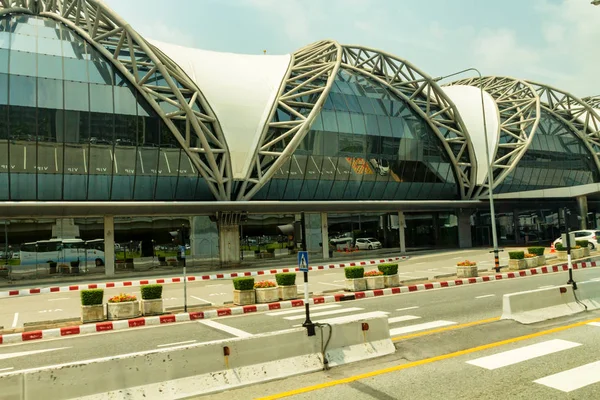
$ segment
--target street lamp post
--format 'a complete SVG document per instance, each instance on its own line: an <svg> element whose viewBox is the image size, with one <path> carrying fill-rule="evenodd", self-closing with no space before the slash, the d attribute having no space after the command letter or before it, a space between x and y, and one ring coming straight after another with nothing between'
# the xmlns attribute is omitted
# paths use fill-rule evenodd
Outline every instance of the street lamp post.
<svg viewBox="0 0 600 400"><path fill-rule="evenodd" d="M470 71L474 71L478 74L480 83L480 90L482 114L484 134L485 144L486 162L488 170L488 183L489 187L488 194L490 209L492 236L495 271L500 272L499 257L499 251L496 226L494 201L493 194L494 181L493 170L493 165L490 157L488 137L484 99L484 95L482 75L478 69L474 68L468 68L451 74L433 79L437 81L441 80Z"/></svg>

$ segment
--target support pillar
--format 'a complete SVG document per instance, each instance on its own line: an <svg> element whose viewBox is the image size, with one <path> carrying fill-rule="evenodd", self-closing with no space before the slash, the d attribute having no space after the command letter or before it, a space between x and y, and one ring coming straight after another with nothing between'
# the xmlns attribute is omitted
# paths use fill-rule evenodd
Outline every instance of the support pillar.
<svg viewBox="0 0 600 400"><path fill-rule="evenodd" d="M240 264L240 221L241 215L233 213L219 213L218 222L219 246L219 256L221 264Z"/></svg>
<svg viewBox="0 0 600 400"><path fill-rule="evenodd" d="M328 260L329 256L329 245L328 226L328 222L327 213L321 213L321 229L323 258Z"/></svg>
<svg viewBox="0 0 600 400"><path fill-rule="evenodd" d="M111 277L115 275L115 249L114 226L114 216L104 216L104 243L105 265L105 276Z"/></svg>
<svg viewBox="0 0 600 400"><path fill-rule="evenodd" d="M587 229L587 225L588 207L587 196L578 196L577 198L578 210L580 217L580 229L583 230Z"/></svg>
<svg viewBox="0 0 600 400"><path fill-rule="evenodd" d="M400 253L405 255L406 251L406 244L405 229L406 225L404 212L400 211L399 213L398 211L398 221L399 237Z"/></svg>
<svg viewBox="0 0 600 400"><path fill-rule="evenodd" d="M465 210L460 210L458 213L458 238L459 248L471 248L472 246L471 216L469 211Z"/></svg>

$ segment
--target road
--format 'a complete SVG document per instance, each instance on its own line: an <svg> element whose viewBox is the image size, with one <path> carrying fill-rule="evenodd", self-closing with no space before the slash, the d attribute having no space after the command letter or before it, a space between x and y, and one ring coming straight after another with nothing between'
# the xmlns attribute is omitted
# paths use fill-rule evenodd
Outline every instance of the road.
<svg viewBox="0 0 600 400"><path fill-rule="evenodd" d="M407 354L426 356L442 351L455 351L465 344L461 340L429 344L427 349L421 348L417 337L409 340L405 338L445 328L457 328L462 324L491 319L501 315L501 299L503 294L564 284L567 278L566 273L557 273L426 291L378 297L311 307L313 321L327 322L327 319L376 312L388 313L391 334L398 342L398 357L403 357ZM182 346L189 344L249 335L286 329L302 323L304 318L303 307L299 308L219 318L212 320L131 329L127 330L0 346L0 370L10 371L132 353L160 348ZM534 331L540 327L528 327L508 321L482 324L477 330L489 325L508 326L504 329L492 330L478 339L489 340ZM600 268L577 271L575 276L578 281L600 279ZM446 332L450 337L465 336L463 328ZM437 333L432 337L443 338L443 334Z"/></svg>
<svg viewBox="0 0 600 400"><path fill-rule="evenodd" d="M0 326L6 329L21 328L25 323L76 318L80 317L79 292L59 292L55 293L0 299ZM493 265L493 260L487 250L459 250L439 252L434 254L415 256L407 260L399 262L399 273L402 280L421 278L430 278L434 276L448 274L456 271L455 263L460 260L469 259L477 262L480 269L491 269ZM232 303L233 298L231 280L225 280L197 281L188 283L188 305L219 305ZM341 269L310 271L310 291L314 294L329 293L344 290L344 271ZM164 286L163 295L165 308L183 306L183 284L169 284ZM111 296L124 292L140 296L139 287L117 288L105 289L105 301ZM301 275L298 275L297 283L299 294L303 291ZM256 277L256 280L274 280L274 276ZM503 253L502 263L508 264L507 254ZM373 266L365 269L377 269Z"/></svg>

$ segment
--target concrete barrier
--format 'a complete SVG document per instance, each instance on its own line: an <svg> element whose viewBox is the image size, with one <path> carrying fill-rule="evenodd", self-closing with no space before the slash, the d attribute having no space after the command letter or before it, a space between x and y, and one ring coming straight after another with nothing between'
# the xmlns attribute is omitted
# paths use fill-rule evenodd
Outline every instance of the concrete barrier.
<svg viewBox="0 0 600 400"><path fill-rule="evenodd" d="M173 399L202 395L246 385L324 369L322 350L329 337L329 326L317 328L317 335L308 338L305 328L300 328L258 335L246 338L236 338L173 348L155 350L111 358L104 358L14 372L0 375L1 398L8 400L16 399L23 400L45 398L52 392L52 399L111 399L115 398L142 399L154 398ZM331 324L331 336L325 354L330 366L334 366L390 354L396 350L390 338L387 316L350 320Z"/></svg>
<svg viewBox="0 0 600 400"><path fill-rule="evenodd" d="M571 285L565 285L529 291L507 294L503 296L503 313L501 319L511 319L524 324L529 324L580 313L586 310L594 310L600 308L600 281L589 281L577 283L578 288L575 292Z"/></svg>

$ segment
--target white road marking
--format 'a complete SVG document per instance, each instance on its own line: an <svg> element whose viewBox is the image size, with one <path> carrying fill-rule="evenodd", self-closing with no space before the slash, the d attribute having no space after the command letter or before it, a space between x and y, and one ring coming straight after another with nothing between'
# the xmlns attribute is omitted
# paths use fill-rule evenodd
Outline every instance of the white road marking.
<svg viewBox="0 0 600 400"><path fill-rule="evenodd" d="M332 283L319 282L319 284L326 285L334 286L339 287L345 287L345 285L338 284Z"/></svg>
<svg viewBox="0 0 600 400"><path fill-rule="evenodd" d="M477 299L492 297L493 297L496 295L494 294L490 294L486 295L478 296L474 297Z"/></svg>
<svg viewBox="0 0 600 400"><path fill-rule="evenodd" d="M386 317L390 313L379 311L375 311L373 312L369 312L365 313L348 315L340 317L331 318L322 320L314 321L312 322L325 323L343 323L351 321L355 321L363 319L382 317Z"/></svg>
<svg viewBox="0 0 600 400"><path fill-rule="evenodd" d="M403 311L417 309L420 307L418 306L411 306L413 307L408 307L404 308L396 309L396 311Z"/></svg>
<svg viewBox="0 0 600 400"><path fill-rule="evenodd" d="M212 284L210 285L206 285L206 287L210 287L221 286L225 284Z"/></svg>
<svg viewBox="0 0 600 400"><path fill-rule="evenodd" d="M191 340L187 341L180 342L165 344L157 345L157 347L168 347L173 346L186 344L190 344L196 342L196 340Z"/></svg>
<svg viewBox="0 0 600 400"><path fill-rule="evenodd" d="M349 308L345 308L315 313L311 313L311 317L315 317L327 315L338 314L348 312L359 311L364 309L362 308L355 307L351 307ZM304 319L306 315L296 315L294 316L286 317L283 319L288 320L293 320Z"/></svg>
<svg viewBox="0 0 600 400"><path fill-rule="evenodd" d="M19 314L17 311L14 315L12 326L12 328L15 328L17 325L18 320L19 316Z"/></svg>
<svg viewBox="0 0 600 400"><path fill-rule="evenodd" d="M14 367L10 367L8 368L4 368L0 369L0 373L1 372L9 371L14 369Z"/></svg>
<svg viewBox="0 0 600 400"><path fill-rule="evenodd" d="M289 310L273 312L269 312L265 315L272 316L276 316L292 314L303 312L302 313L306 312L304 307L297 307L299 308ZM316 306L312 306L311 305L310 310L320 310L334 308L340 308L341 306L336 304L332 304L330 305Z"/></svg>
<svg viewBox="0 0 600 400"><path fill-rule="evenodd" d="M600 327L600 322L592 322L590 323L586 324L588 325Z"/></svg>
<svg viewBox="0 0 600 400"><path fill-rule="evenodd" d="M558 339L555 339L527 346L472 360L466 363L487 369L491 370L515 364L535 358L580 346L581 344Z"/></svg>
<svg viewBox="0 0 600 400"><path fill-rule="evenodd" d="M54 299L48 299L48 301L58 301L67 300L71 300L68 298L56 298Z"/></svg>
<svg viewBox="0 0 600 400"><path fill-rule="evenodd" d="M392 336L430 329L432 329L456 324L456 322L439 320L441 321L435 321L421 324L406 326L407 327L395 328L390 330L390 336Z"/></svg>
<svg viewBox="0 0 600 400"><path fill-rule="evenodd" d="M421 262L413 264L414 265L419 265L427 263L425 262Z"/></svg>
<svg viewBox="0 0 600 400"><path fill-rule="evenodd" d="M213 303L209 301L195 296L190 296L190 297L199 301L202 301L203 302L212 304Z"/></svg>
<svg viewBox="0 0 600 400"><path fill-rule="evenodd" d="M67 349L69 349L72 347L62 347L60 348L56 348L37 350L28 351L12 353L8 353L0 354L0 360L3 360L13 358L29 356L31 355L45 353L50 352Z"/></svg>
<svg viewBox="0 0 600 400"><path fill-rule="evenodd" d="M230 334L237 337L252 337L253 335L247 332L217 322L212 320L204 320L202 321L197 321L201 324L217 329Z"/></svg>
<svg viewBox="0 0 600 400"><path fill-rule="evenodd" d="M418 316L407 315L403 315L405 316L401 316L390 318L388 318L388 323L390 324L398 322L408 321L422 318Z"/></svg>
<svg viewBox="0 0 600 400"><path fill-rule="evenodd" d="M552 375L536 380L533 382L565 392L570 392L589 385L600 382L600 361L597 361L592 363L584 365Z"/></svg>
<svg viewBox="0 0 600 400"><path fill-rule="evenodd" d="M551 288L555 287L555 285L545 285L547 286L542 286L538 287L538 289L542 289Z"/></svg>

